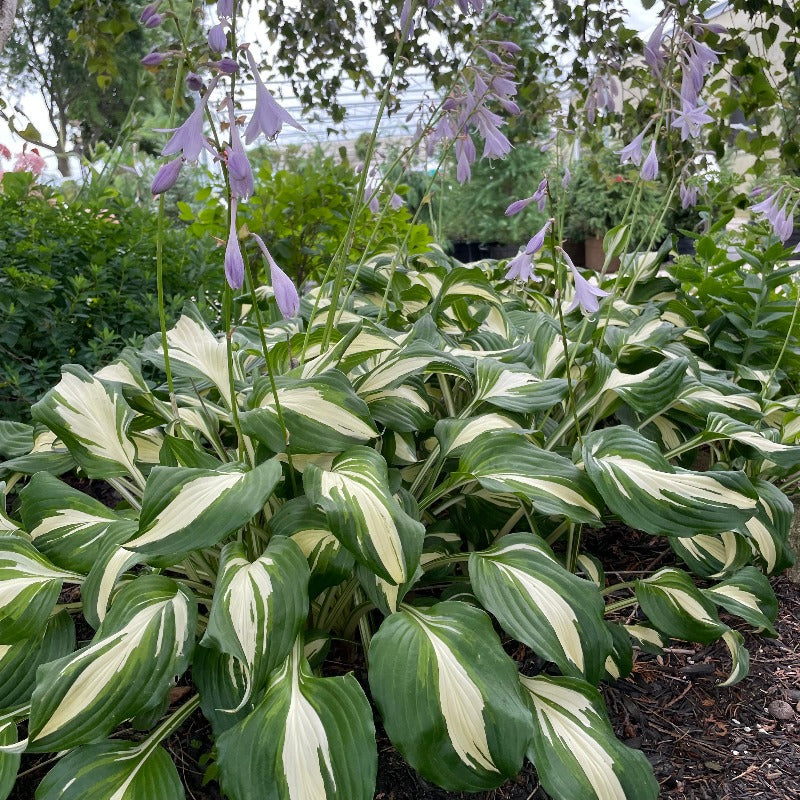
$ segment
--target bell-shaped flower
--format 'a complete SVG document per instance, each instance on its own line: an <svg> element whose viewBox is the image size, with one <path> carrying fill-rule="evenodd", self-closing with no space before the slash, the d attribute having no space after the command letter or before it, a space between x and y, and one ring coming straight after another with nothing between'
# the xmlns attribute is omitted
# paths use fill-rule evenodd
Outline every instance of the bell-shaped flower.
<svg viewBox="0 0 800 800"><path fill-rule="evenodd" d="M504 213L505 216L513 216L521 211L537 199L534 195L526 198L514 201L507 207Z"/></svg>
<svg viewBox="0 0 800 800"><path fill-rule="evenodd" d="M139 61L143 66L150 67L154 67L158 66L170 56L166 53L163 53L155 51L151 51Z"/></svg>
<svg viewBox="0 0 800 800"><path fill-rule="evenodd" d="M223 18L230 18L233 16L234 6L234 0L218 0L216 7L217 15Z"/></svg>
<svg viewBox="0 0 800 800"><path fill-rule="evenodd" d="M589 314L596 312L599 308L599 300L609 295L609 293L591 284L584 278L580 274L569 256L562 250L560 250L562 257L570 269L573 278L574 290L574 296L571 304L565 313L569 313L579 306L584 314Z"/></svg>
<svg viewBox="0 0 800 800"><path fill-rule="evenodd" d="M696 186L680 183L679 191L682 209L686 210L687 209L696 206L698 191Z"/></svg>
<svg viewBox="0 0 800 800"><path fill-rule="evenodd" d="M239 199L245 200L253 194L254 188L254 180L251 165L243 147L236 122L235 112L232 98L228 96L227 101L230 121L231 145L226 148L226 159L230 188L233 195Z"/></svg>
<svg viewBox="0 0 800 800"><path fill-rule="evenodd" d="M517 280L524 283L530 280L539 281L541 279L533 273L533 264L532 255L523 251L520 253L508 263L508 270L505 276L506 280Z"/></svg>
<svg viewBox="0 0 800 800"><path fill-rule="evenodd" d="M220 23L212 27L209 31L207 39L208 44L211 50L215 52L220 53L226 49L228 44L227 37L224 26Z"/></svg>
<svg viewBox="0 0 800 800"><path fill-rule="evenodd" d="M640 166L643 159L642 147L645 134L645 130L642 130L630 143L617 152L620 157L620 164L632 163L635 166Z"/></svg>
<svg viewBox="0 0 800 800"><path fill-rule="evenodd" d="M239 66L235 59L228 57L223 57L218 61L210 63L221 72L228 75L239 73Z"/></svg>
<svg viewBox="0 0 800 800"><path fill-rule="evenodd" d="M681 140L684 141L690 138L695 138L699 136L701 132L702 126L713 121L712 117L706 113L707 106L701 103L697 106L684 103L679 112L674 113L671 127L678 128L681 130Z"/></svg>
<svg viewBox="0 0 800 800"><path fill-rule="evenodd" d="M216 76L212 81L207 92L197 103L195 109L181 126L175 130L173 135L162 150L162 155L173 155L181 152L185 160L191 162L196 161L200 153L206 146L206 140L203 132L205 111L208 98L215 87L218 80Z"/></svg>
<svg viewBox="0 0 800 800"><path fill-rule="evenodd" d="M179 157L165 164L159 169L154 178L151 185L151 192L155 195L161 194L173 187L177 180L183 164L183 158Z"/></svg>
<svg viewBox="0 0 800 800"><path fill-rule="evenodd" d="M227 242L224 260L224 266L226 279L230 287L234 289L239 289L243 286L244 278L245 266L238 239L238 234L236 221L237 213L237 200L234 196L231 200L230 213L231 217L228 241Z"/></svg>
<svg viewBox="0 0 800 800"><path fill-rule="evenodd" d="M655 139L652 140L650 150L642 166L641 173L642 179L647 181L654 180L658 177L659 167L655 146Z"/></svg>
<svg viewBox="0 0 800 800"><path fill-rule="evenodd" d="M247 56L253 74L256 87L256 102L255 109L245 131L245 140L248 145L258 137L261 132L269 139L275 138L285 123L301 131L305 130L288 112L279 105L261 80L256 63L252 55L248 49Z"/></svg>
<svg viewBox="0 0 800 800"><path fill-rule="evenodd" d="M297 315L300 305L299 295L294 284L285 272L277 265L260 236L256 234L251 234L256 241L264 256L270 268L270 274L274 296L279 310L284 319L292 318Z"/></svg>

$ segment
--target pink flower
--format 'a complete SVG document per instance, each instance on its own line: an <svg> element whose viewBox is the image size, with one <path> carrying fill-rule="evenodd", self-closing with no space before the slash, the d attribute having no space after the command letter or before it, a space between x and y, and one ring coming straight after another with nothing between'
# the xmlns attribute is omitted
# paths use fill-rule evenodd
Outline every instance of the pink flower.
<svg viewBox="0 0 800 800"><path fill-rule="evenodd" d="M11 151L4 145L0 144L0 157L7 160L11 158Z"/></svg>
<svg viewBox="0 0 800 800"><path fill-rule="evenodd" d="M29 172L38 177L44 169L46 165L45 160L40 155L36 148L32 148L31 151L18 153L15 158L14 167L14 172Z"/></svg>

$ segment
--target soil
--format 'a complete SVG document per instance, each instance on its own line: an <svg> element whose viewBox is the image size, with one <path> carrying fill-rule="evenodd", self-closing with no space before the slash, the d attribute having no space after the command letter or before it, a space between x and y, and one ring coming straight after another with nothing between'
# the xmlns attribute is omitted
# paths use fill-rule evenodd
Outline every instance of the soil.
<svg viewBox="0 0 800 800"><path fill-rule="evenodd" d="M630 677L602 689L616 733L625 743L642 750L652 764L664 799L681 800L800 800L800 586L781 576L772 582L779 601L776 640L751 634L733 618L722 617L729 624L743 633L751 658L749 676L733 687L720 687L731 663L724 643L705 646L677 643L659 656L639 654ZM516 778L495 790L480 794L448 793L424 781L406 764L379 728L379 766L375 800L547 800L530 763ZM214 776L209 725L198 711L167 744L185 784L187 800L223 800ZM675 563L665 540L606 528L601 541L588 542L588 552L604 552L606 562L619 565L622 571L608 574L609 582L628 579L637 572ZM11 796L12 800L33 800L36 786L52 762L52 756L23 756L20 778ZM334 672L348 671L353 663L350 653L333 654L327 666ZM527 672L525 649L517 646L511 652ZM173 692L178 703L188 688L178 686Z"/></svg>

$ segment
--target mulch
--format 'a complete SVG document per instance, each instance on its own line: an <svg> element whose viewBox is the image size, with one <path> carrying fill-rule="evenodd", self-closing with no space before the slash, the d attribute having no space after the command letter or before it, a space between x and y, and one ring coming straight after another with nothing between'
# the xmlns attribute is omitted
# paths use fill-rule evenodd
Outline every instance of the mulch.
<svg viewBox="0 0 800 800"><path fill-rule="evenodd" d="M706 646L676 642L660 656L639 654L630 677L602 688L616 734L628 744L641 749L650 761L661 788L661 798L673 800L800 800L800 585L791 583L786 576L772 580L779 602L778 639L769 639L750 633L733 618L722 615L723 620L743 633L750 655L750 674L736 686L721 687L731 665L727 648L721 642ZM382 732L378 734L379 764L376 800L548 800L529 763L515 779L490 792L476 794L448 793L424 781L406 764ZM215 764L209 756L211 745L209 725L198 711L167 744L184 782L187 800L223 800L215 778ZM604 561L622 571L608 575L610 583L675 562L663 539L657 539L624 529L607 529L586 544L589 552L604 552ZM33 800L36 786L52 761L52 756L23 756L22 776L10 797L14 800ZM348 671L354 662L345 658L329 666L335 671ZM525 655L517 645L513 654L525 668Z"/></svg>

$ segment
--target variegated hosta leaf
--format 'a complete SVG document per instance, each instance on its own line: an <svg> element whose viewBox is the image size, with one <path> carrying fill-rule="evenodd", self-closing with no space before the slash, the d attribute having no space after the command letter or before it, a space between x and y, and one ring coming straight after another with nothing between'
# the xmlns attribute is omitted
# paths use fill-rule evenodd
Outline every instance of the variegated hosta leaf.
<svg viewBox="0 0 800 800"><path fill-rule="evenodd" d="M617 426L592 432L583 438L583 455L586 471L607 504L626 524L652 534L686 536L730 530L744 523L756 512L757 493L744 473L733 471L700 473L673 467L653 443L627 426Z"/></svg>
<svg viewBox="0 0 800 800"><path fill-rule="evenodd" d="M647 652L656 654L662 652L664 648L668 646L669 640L662 634L653 627L646 624L623 625L625 630L637 647Z"/></svg>
<svg viewBox="0 0 800 800"><path fill-rule="evenodd" d="M627 747L616 738L606 713L602 697L594 687L578 678L539 676L532 678L522 676L521 681L529 697L535 725L528 756L535 766L543 787L554 800L655 800L659 794L659 786L643 753Z"/></svg>
<svg viewBox="0 0 800 800"><path fill-rule="evenodd" d="M201 706L204 715L210 723L216 737L242 720L255 708L246 665L242 661L230 654L222 653L215 648L199 645L195 648L192 664L192 679L199 691Z"/></svg>
<svg viewBox="0 0 800 800"><path fill-rule="evenodd" d="M35 437L33 447L28 454L24 454L0 463L0 476L5 472L19 472L26 475L32 475L40 471L45 471L54 475L59 475L77 467L76 461L66 447L51 430L39 423Z"/></svg>
<svg viewBox="0 0 800 800"><path fill-rule="evenodd" d="M730 652L732 661L730 675L725 681L719 684L722 687L734 685L746 677L749 671L749 652L745 646L743 636L738 631L732 630L727 630L722 637Z"/></svg>
<svg viewBox="0 0 800 800"><path fill-rule="evenodd" d="M669 407L674 401L687 370L688 360L684 358L668 359L657 366L638 374L626 374L614 368L603 389L615 394L641 415L649 417Z"/></svg>
<svg viewBox="0 0 800 800"><path fill-rule="evenodd" d="M17 778L21 757L20 753L4 752L0 754L0 798L8 798L13 790ZM7 720L0 724L0 746L7 746L16 744L18 740L16 725L11 721Z"/></svg>
<svg viewBox="0 0 800 800"><path fill-rule="evenodd" d="M396 612L405 595L424 575L422 568L418 567L414 575L407 581L402 584L395 584L385 581L368 568L358 563L355 572L361 586L370 602L385 616Z"/></svg>
<svg viewBox="0 0 800 800"><path fill-rule="evenodd" d="M298 645L282 669L275 671L263 699L246 719L221 735L217 741L222 786L226 794L233 800L372 800L377 769L377 751L372 711L363 690L352 675L329 678L315 678L305 663Z"/></svg>
<svg viewBox="0 0 800 800"><path fill-rule="evenodd" d="M357 560L372 570L383 579L396 584L403 584L413 575L419 562L424 534L423 524L408 515L390 492L386 462L378 453L368 447L352 447L334 460L331 470L324 470L310 464L303 475L305 491L311 502L322 508L327 516L332 531Z"/></svg>
<svg viewBox="0 0 800 800"><path fill-rule="evenodd" d="M792 469L800 465L800 446L792 446L771 440L752 426L720 413L709 414L705 431L717 437L725 437L755 449L761 457L785 469Z"/></svg>
<svg viewBox="0 0 800 800"><path fill-rule="evenodd" d="M351 554L332 533L326 515L317 509L313 508L305 496L293 499L281 506L268 522L273 535L290 537L305 555L311 572L307 596L313 600L323 589L337 585L353 574L354 560Z"/></svg>
<svg viewBox="0 0 800 800"><path fill-rule="evenodd" d="M584 678L595 684L603 677L605 661L611 650L611 640L604 622L605 605L598 589L595 585L570 573L560 565L545 542L533 534L519 533L505 536L492 548L469 555L469 573L472 586L482 605L497 618L505 631L534 650L541 657L557 664L562 673Z"/></svg>
<svg viewBox="0 0 800 800"><path fill-rule="evenodd" d="M134 742L119 740L81 746L69 752L47 773L37 789L37 800L157 800L184 800L185 794L176 766L169 754L155 742L146 741L138 745Z"/></svg>
<svg viewBox="0 0 800 800"><path fill-rule="evenodd" d="M557 454L537 447L519 433L499 431L486 433L477 437L463 451L459 464L459 472L474 477L484 489L494 492L513 494L524 497L532 503L536 511L542 514L563 516L577 522L599 522L600 501L591 482L571 461Z"/></svg>
<svg viewBox="0 0 800 800"><path fill-rule="evenodd" d="M65 610L47 620L46 627L31 631L31 637L17 642L11 645L0 645L0 710L13 708L29 701L36 682L36 671L39 665L62 657L75 650L75 629L71 617Z"/></svg>
<svg viewBox="0 0 800 800"><path fill-rule="evenodd" d="M474 403L484 402L497 407L511 411L525 413L554 407L567 395L567 382L563 379L555 379L541 380L523 364L507 364L486 358L476 360Z"/></svg>
<svg viewBox="0 0 800 800"><path fill-rule="evenodd" d="M443 279L439 293L434 305L436 310L447 307L463 298L483 300L493 304L500 304L500 298L491 285L485 272L479 268L463 266L451 269Z"/></svg>
<svg viewBox="0 0 800 800"><path fill-rule="evenodd" d="M34 430L33 426L20 422L8 420L0 420L0 458L12 458L29 453L34 443Z"/></svg>
<svg viewBox="0 0 800 800"><path fill-rule="evenodd" d="M706 385L709 381L708 377L704 375L704 383L694 382L687 382L684 388L676 399L675 407L680 411L687 411L704 420L713 412L726 412L735 409L738 416L750 419L758 419L761 415L761 405L756 395L742 391L740 387L733 384L723 385Z"/></svg>
<svg viewBox="0 0 800 800"><path fill-rule="evenodd" d="M466 446L483 433L507 430L520 430L520 424L507 416L496 413L488 413L483 415L458 419L454 418L440 419L436 424L434 433L439 441L442 454L446 456L459 454Z"/></svg>
<svg viewBox="0 0 800 800"><path fill-rule="evenodd" d="M129 550L112 542L101 544L98 549L97 558L81 588L82 610L86 620L96 630L104 618L116 587L121 580L129 580L133 576L124 574L147 559L143 554Z"/></svg>
<svg viewBox="0 0 800 800"><path fill-rule="evenodd" d="M362 395L374 419L391 430L412 433L428 430L434 425L434 418L430 411L430 399L425 389L424 382L419 378L410 378L405 384L389 389L382 389Z"/></svg>
<svg viewBox="0 0 800 800"><path fill-rule="evenodd" d="M138 535L125 544L126 549L145 554L149 560L155 557L167 564L174 563L189 551L211 546L245 524L263 508L281 477L281 467L275 458L260 464L252 470L244 470L236 466L215 470L209 470L175 467L155 467L149 475L143 496Z"/></svg>
<svg viewBox="0 0 800 800"><path fill-rule="evenodd" d="M135 463L136 449L127 432L134 415L117 387L105 385L79 366L69 365L63 368L61 381L31 408L32 417L44 424L62 440L76 461L91 478L103 478L129 474L141 482L141 475Z"/></svg>
<svg viewBox="0 0 800 800"><path fill-rule="evenodd" d="M669 636L692 642L709 643L721 637L728 629L719 619L713 602L705 597L695 585L686 572L673 568L663 568L647 578L636 582L636 597L645 615L658 630Z"/></svg>
<svg viewBox="0 0 800 800"><path fill-rule="evenodd" d="M444 373L467 379L468 375L460 361L451 357L424 341L416 340L389 354L383 361L373 368L363 365L364 374L354 379L353 383L360 397L382 390L392 389L400 385L413 375L433 373Z"/></svg>
<svg viewBox="0 0 800 800"><path fill-rule="evenodd" d="M519 771L530 735L531 717L521 693L515 663L505 654L486 613L463 602L444 601L424 610L404 606L399 612L386 618L372 640L369 653L369 683L389 738L407 760L424 777L449 790L478 791L495 787Z"/></svg>
<svg viewBox="0 0 800 800"><path fill-rule="evenodd" d="M57 564L71 570L88 573L96 561L99 548L106 542L121 543L131 537L138 527L138 522L118 515L100 502L46 473L35 474L30 482L20 492L22 521L37 549Z"/></svg>
<svg viewBox="0 0 800 800"><path fill-rule="evenodd" d="M752 551L746 535L729 531L718 534L701 534L690 537L669 537L669 543L674 552L685 562L692 572L702 577L721 577L737 570L752 560Z"/></svg>
<svg viewBox="0 0 800 800"><path fill-rule="evenodd" d="M777 616L777 600L768 579L761 571L751 566L742 569L729 578L702 591L705 596L730 613L743 619L755 628L769 636L778 636L772 624Z"/></svg>
<svg viewBox="0 0 800 800"><path fill-rule="evenodd" d="M611 650L604 664L606 677L614 681L627 677L633 669L633 648L630 637L622 625L617 623L606 621L605 625L611 639Z"/></svg>
<svg viewBox="0 0 800 800"><path fill-rule="evenodd" d="M57 601L64 582L81 583L83 576L57 567L37 551L35 547L20 536L5 535L0 537L0 644L11 644L30 637L42 630Z"/></svg>
<svg viewBox="0 0 800 800"><path fill-rule="evenodd" d="M167 332L170 364L173 373L179 376L196 379L213 384L229 408L232 404L229 378L226 341L223 337L217 338L200 318L198 312L190 310L190 314L184 313L173 328ZM164 360L160 334L148 338L142 351L142 357L163 368ZM235 380L241 380L243 376L238 360L234 356L233 363Z"/></svg>
<svg viewBox="0 0 800 800"><path fill-rule="evenodd" d="M794 563L794 557L788 547L787 542L794 511L792 503L775 485L760 479L755 479L754 484L759 497L757 513L738 529L749 536L754 555L763 561L768 574L777 574Z"/></svg>
<svg viewBox="0 0 800 800"><path fill-rule="evenodd" d="M309 379L276 378L278 400L283 420L288 433L288 445L293 453L313 453L341 451L352 445L365 443L378 435L365 402L355 394L346 377L338 371L332 370L322 375ZM242 430L265 444L274 452L284 452L288 446L269 381L262 379L256 383L252 400L253 409L240 415Z"/></svg>
<svg viewBox="0 0 800 800"><path fill-rule="evenodd" d="M123 587L117 595L109 612L90 644L73 654L41 666L37 674L37 684L31 702L28 749L33 752L57 751L92 742L107 735L121 722L160 704L176 676L181 675L190 662L195 637L196 603L186 588L163 576L140 576Z"/></svg>
<svg viewBox="0 0 800 800"><path fill-rule="evenodd" d="M299 547L287 537L273 537L263 555L252 562L247 558L243 544L239 542L230 542L222 549L220 567L203 644L235 656L245 664L253 692L261 688L272 670L287 658L304 624L308 611L308 565Z"/></svg>

